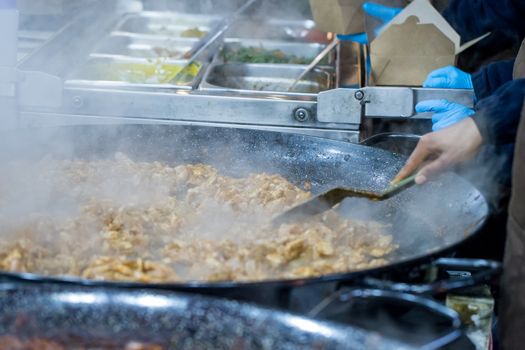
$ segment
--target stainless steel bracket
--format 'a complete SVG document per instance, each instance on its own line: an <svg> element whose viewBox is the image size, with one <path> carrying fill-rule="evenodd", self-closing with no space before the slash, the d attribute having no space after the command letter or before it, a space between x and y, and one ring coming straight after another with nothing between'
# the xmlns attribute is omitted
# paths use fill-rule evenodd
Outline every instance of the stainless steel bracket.
<svg viewBox="0 0 525 350"><path fill-rule="evenodd" d="M367 87L359 89L335 89L319 93L317 105L317 121L328 123L343 123L360 124L363 117L369 118L424 119L432 118L430 113L420 114L416 114L415 107L421 101L437 99L443 99L462 104L468 107L473 107L474 101L474 90L454 89L437 89L402 87Z"/></svg>
<svg viewBox="0 0 525 350"><path fill-rule="evenodd" d="M338 88L336 89L320 92L317 99L317 121L325 123L352 124L360 124L361 122L363 111L363 106L360 100L354 95L362 93L357 89Z"/></svg>
<svg viewBox="0 0 525 350"><path fill-rule="evenodd" d="M403 118L426 119L431 118L431 114L427 113L421 114L416 114L415 107L418 103L427 100L444 99L464 105L468 107L473 107L474 101L474 94L473 90L461 89L438 89L420 88L398 87L368 87L361 90L364 90L365 117L372 118Z"/></svg>
<svg viewBox="0 0 525 350"><path fill-rule="evenodd" d="M18 102L21 107L31 107L54 108L62 107L63 97L63 81L58 77L46 73L34 71L18 71Z"/></svg>
<svg viewBox="0 0 525 350"><path fill-rule="evenodd" d="M0 96L12 98L17 97L18 105L24 107L34 107L55 108L62 106L63 84L61 79L55 76L46 73L34 71L24 71L14 68L4 67L0 67Z"/></svg>

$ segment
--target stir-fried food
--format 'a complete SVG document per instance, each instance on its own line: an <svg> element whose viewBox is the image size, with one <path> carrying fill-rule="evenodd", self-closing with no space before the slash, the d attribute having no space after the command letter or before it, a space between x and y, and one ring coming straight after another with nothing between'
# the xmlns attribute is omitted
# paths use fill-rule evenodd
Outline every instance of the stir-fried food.
<svg viewBox="0 0 525 350"><path fill-rule="evenodd" d="M310 192L295 186L280 175L260 173L237 178L221 174L212 166L201 164L172 166L158 162L136 162L119 153L112 160L46 160L28 170L26 190L31 195L32 214L20 218L21 209L13 206L13 196L26 197L7 185L7 181L0 182L0 209L9 207L12 211L0 210L0 270L37 273L47 275L72 275L90 279L145 282L204 281L248 281L315 276L379 266L387 263L388 255L397 247L379 223L348 220L333 211L306 221L272 227L271 218L310 197ZM17 187L24 183L24 177L16 176Z"/></svg>

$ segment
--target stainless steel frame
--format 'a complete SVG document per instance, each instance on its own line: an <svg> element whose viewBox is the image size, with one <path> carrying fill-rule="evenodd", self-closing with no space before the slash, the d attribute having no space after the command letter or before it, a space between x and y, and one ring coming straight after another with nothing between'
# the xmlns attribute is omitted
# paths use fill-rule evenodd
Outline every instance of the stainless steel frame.
<svg viewBox="0 0 525 350"><path fill-rule="evenodd" d="M358 77L364 76L362 72L355 74L350 84L353 88L339 88L338 82L349 82L340 76L340 57L332 63L332 67L323 74L331 74L331 82L327 90L320 93L288 93L284 91L265 92L242 89L220 87L209 82L210 74L222 64L218 51L208 52L201 58L202 68L191 84L182 86L175 84L137 84L71 79L73 73L82 68L83 62L96 59L117 60L124 59L134 62L147 62L147 58L138 58L129 52L125 44L120 43L123 53L107 48L107 42L118 38L127 37L126 41L151 45L165 41L180 44L186 49L188 45L199 43L197 39L170 38L162 35L152 36L153 29L165 25L177 30L182 26L192 26L188 23L174 24L177 19L194 20L201 26L209 29L219 18L207 16L192 17L184 14L148 13L129 14L122 16L109 12L101 15L95 23L90 18L80 17L19 65L19 71L41 71L53 84L53 92L47 84L25 82L25 86L32 86L30 93L20 92L21 122L39 121L51 116L54 122L58 122L62 116L65 123L104 119L127 122L134 120L144 120L161 123L192 123L300 132L325 136L329 134L336 138L357 141L363 118L427 119L429 115L414 115L414 106L418 101L428 98L447 98L466 104L472 104L472 90L433 90L402 87L362 87ZM311 21L267 21L268 25L292 37L297 36L295 42L278 42L257 38L250 40L235 38L243 27L242 20L226 34L225 46L235 42L260 43L292 52L313 52L322 48L322 44L307 44L303 42L304 34L313 27ZM284 70L291 76L300 73L301 65L261 65L270 70ZM351 61L359 71L365 70L358 45L353 45ZM42 101L38 97L39 90L43 96L51 96L57 99L40 105L31 101ZM123 32L135 28L146 28L146 33L128 33ZM62 86L57 88L56 80L64 82ZM177 62L168 57L165 62ZM347 57L344 64L350 64Z"/></svg>

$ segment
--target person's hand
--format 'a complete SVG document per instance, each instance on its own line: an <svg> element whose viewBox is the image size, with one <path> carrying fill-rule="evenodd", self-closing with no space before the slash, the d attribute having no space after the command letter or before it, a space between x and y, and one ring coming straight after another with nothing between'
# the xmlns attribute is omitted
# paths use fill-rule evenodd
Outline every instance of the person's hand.
<svg viewBox="0 0 525 350"><path fill-rule="evenodd" d="M440 88L463 89L473 89L473 84L471 75L453 66L447 66L433 71L428 75L424 83L423 82L423 87L428 88Z"/></svg>
<svg viewBox="0 0 525 350"><path fill-rule="evenodd" d="M433 124L432 129L433 131L437 131L447 127L469 117L475 113L475 111L463 105L443 99L438 100L429 100L418 103L415 108L417 113L425 113L430 112L434 113L432 119Z"/></svg>
<svg viewBox="0 0 525 350"><path fill-rule="evenodd" d="M380 20L383 24L376 31L376 36L383 27L387 24L398 14L403 10L400 8L394 8L377 4L372 2L365 2L363 5L364 12L371 16L375 17ZM360 44L368 44L368 38L366 32L353 34L345 35L336 35L339 40L356 42Z"/></svg>
<svg viewBox="0 0 525 350"><path fill-rule="evenodd" d="M482 137L475 123L472 118L468 118L448 128L435 132L424 135L420 140L414 151L402 169L393 181L395 183L414 173L418 169L417 175L415 180L417 184L423 184L430 178L462 162L472 159L478 152L483 142ZM430 162L423 165L429 158Z"/></svg>

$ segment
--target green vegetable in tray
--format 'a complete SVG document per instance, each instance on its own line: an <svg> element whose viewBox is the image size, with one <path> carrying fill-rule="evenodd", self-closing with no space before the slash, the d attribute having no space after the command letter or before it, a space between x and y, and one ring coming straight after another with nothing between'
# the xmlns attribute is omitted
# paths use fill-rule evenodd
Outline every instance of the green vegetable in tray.
<svg viewBox="0 0 525 350"><path fill-rule="evenodd" d="M223 58L225 62L259 63L271 63L294 64L309 64L312 59L303 57L299 57L295 55L287 55L282 51L277 49L273 50L266 49L262 47L240 47L238 48L226 48L223 52Z"/></svg>

